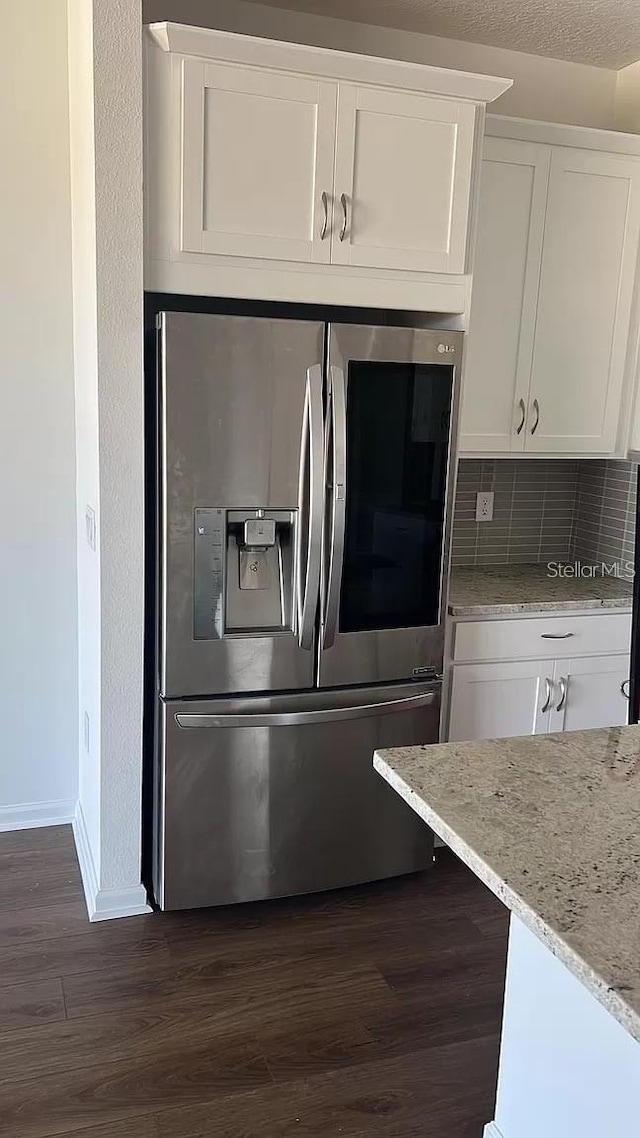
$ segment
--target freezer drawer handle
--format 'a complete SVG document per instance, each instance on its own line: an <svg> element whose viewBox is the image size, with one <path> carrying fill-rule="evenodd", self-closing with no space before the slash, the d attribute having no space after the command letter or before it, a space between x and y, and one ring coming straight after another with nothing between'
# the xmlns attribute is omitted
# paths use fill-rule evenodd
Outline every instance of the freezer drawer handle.
<svg viewBox="0 0 640 1138"><path fill-rule="evenodd" d="M384 702L367 704L351 707L340 707L305 711L209 714L177 713L174 718L180 728L251 727L249 728L297 725L309 725L358 719L407 711L429 706L435 702L437 693L433 690L415 695Z"/></svg>

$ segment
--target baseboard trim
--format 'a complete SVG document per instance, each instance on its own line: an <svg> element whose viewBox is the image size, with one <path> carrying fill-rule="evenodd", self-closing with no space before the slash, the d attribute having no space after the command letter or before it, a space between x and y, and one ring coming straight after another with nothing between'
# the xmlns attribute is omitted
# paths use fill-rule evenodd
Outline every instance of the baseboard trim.
<svg viewBox="0 0 640 1138"><path fill-rule="evenodd" d="M483 1133L483 1138L503 1138L502 1132L499 1129L494 1120L485 1126Z"/></svg>
<svg viewBox="0 0 640 1138"><path fill-rule="evenodd" d="M78 802L73 820L73 831L89 919L91 923L131 916L141 915L152 911L148 903L144 887L140 884L124 889L100 889L95 865L81 803Z"/></svg>
<svg viewBox="0 0 640 1138"><path fill-rule="evenodd" d="M55 800L47 802L29 803L5 807L0 807L0 832L46 827L72 823L74 819L76 808L76 800Z"/></svg>

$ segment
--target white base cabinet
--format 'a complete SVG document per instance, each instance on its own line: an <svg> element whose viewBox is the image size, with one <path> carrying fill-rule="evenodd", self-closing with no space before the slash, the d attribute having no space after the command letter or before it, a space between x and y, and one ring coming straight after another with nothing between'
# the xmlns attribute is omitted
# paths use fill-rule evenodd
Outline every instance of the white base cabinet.
<svg viewBox="0 0 640 1138"><path fill-rule="evenodd" d="M627 697L629 676L629 659L613 655L606 657L591 657L556 661L554 671L554 697L549 716L549 731L553 732L607 727L625 725L628 720L629 701Z"/></svg>
<svg viewBox="0 0 640 1138"><path fill-rule="evenodd" d="M545 661L457 665L453 668L448 739L453 742L544 733L548 730L548 717L543 710L545 701L545 682L549 669Z"/></svg>
<svg viewBox="0 0 640 1138"><path fill-rule="evenodd" d="M628 720L630 615L620 613L598 615L460 622L455 625L447 739L453 742L625 725ZM593 653L589 655L571 655L579 646Z"/></svg>

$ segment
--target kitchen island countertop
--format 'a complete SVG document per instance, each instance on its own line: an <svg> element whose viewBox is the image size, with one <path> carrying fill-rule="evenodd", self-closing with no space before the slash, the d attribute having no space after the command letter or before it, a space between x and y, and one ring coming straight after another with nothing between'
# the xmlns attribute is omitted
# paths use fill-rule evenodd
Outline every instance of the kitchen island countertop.
<svg viewBox="0 0 640 1138"><path fill-rule="evenodd" d="M550 575L546 564L509 564L493 566L453 567L450 575L448 612L455 617L481 617L510 614L525 614L595 610L609 610L632 611L632 581L625 578L599 575L594 577Z"/></svg>
<svg viewBox="0 0 640 1138"><path fill-rule="evenodd" d="M374 767L438 835L605 1007L636 1041L640 1041L640 725L598 730L383 750L375 754Z"/></svg>

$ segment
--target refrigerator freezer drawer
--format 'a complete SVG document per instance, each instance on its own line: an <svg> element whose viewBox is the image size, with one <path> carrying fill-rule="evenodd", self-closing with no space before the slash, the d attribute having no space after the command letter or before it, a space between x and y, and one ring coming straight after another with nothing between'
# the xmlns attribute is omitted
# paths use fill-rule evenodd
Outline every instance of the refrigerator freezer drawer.
<svg viewBox="0 0 640 1138"><path fill-rule="evenodd" d="M409 685L215 701L169 701L161 705L163 751L158 790L154 887L157 902L165 909L218 905L329 889L420 870L431 864L432 833L373 770L372 757L376 748L438 741L440 711L440 685Z"/></svg>

